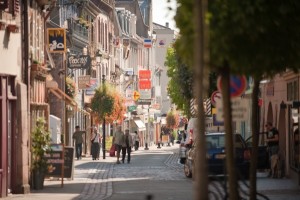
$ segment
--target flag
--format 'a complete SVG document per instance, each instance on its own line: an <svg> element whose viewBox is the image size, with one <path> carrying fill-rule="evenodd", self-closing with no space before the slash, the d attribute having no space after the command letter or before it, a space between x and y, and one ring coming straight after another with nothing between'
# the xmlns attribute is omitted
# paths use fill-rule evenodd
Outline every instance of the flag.
<svg viewBox="0 0 300 200"><path fill-rule="evenodd" d="M151 48L152 46L152 40L150 39L144 39L144 47L147 48Z"/></svg>

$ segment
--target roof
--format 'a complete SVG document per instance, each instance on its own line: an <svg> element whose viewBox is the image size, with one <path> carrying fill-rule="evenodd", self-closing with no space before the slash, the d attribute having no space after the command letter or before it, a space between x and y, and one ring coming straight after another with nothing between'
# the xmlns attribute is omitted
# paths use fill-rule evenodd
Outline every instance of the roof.
<svg viewBox="0 0 300 200"><path fill-rule="evenodd" d="M153 22L153 29L167 29L171 30L171 28L158 24Z"/></svg>

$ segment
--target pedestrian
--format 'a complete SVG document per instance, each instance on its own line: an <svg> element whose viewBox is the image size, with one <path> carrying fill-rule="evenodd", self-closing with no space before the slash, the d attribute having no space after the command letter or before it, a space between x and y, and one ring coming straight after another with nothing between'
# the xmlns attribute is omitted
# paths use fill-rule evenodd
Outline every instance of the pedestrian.
<svg viewBox="0 0 300 200"><path fill-rule="evenodd" d="M273 155L277 155L279 151L279 134L278 130L274 127L273 126L272 122L267 122L265 126L267 130L267 144L269 156L269 160L270 166L271 167L271 159ZM269 177L273 176L272 175L272 171L271 168L268 176Z"/></svg>
<svg viewBox="0 0 300 200"><path fill-rule="evenodd" d="M113 139L112 143L115 145L117 152L117 162L115 163L120 164L120 152L122 148L122 144L124 140L124 132L122 131L122 127L119 125L117 128L116 133L115 131L113 135Z"/></svg>
<svg viewBox="0 0 300 200"><path fill-rule="evenodd" d="M135 131L134 142L135 142L134 147L135 145L135 151L137 151L139 147L139 136L137 132L138 131Z"/></svg>
<svg viewBox="0 0 300 200"><path fill-rule="evenodd" d="M122 162L123 164L126 156L126 151L127 153L127 162L129 165L131 158L131 150L134 144L133 145L133 140L130 134L129 135L129 131L127 128L125 131L125 135L122 147Z"/></svg>
<svg viewBox="0 0 300 200"><path fill-rule="evenodd" d="M91 149L92 159L93 160L99 159L99 148L100 134L98 133L96 128L95 127L92 133L91 140L92 145Z"/></svg>
<svg viewBox="0 0 300 200"><path fill-rule="evenodd" d="M80 127L78 124L75 128L75 132L74 132L72 137L73 139L73 146L75 146L75 148L77 160L81 159L82 157L82 149L83 139L83 135L87 132L85 131L80 131ZM74 144L75 142L75 145Z"/></svg>

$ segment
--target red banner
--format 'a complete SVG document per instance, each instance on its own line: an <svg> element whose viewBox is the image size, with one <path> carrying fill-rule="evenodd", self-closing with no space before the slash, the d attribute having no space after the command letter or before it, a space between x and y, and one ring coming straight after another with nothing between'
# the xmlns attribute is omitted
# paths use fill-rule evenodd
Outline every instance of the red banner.
<svg viewBox="0 0 300 200"><path fill-rule="evenodd" d="M139 89L151 89L151 81L149 80L139 80Z"/></svg>
<svg viewBox="0 0 300 200"><path fill-rule="evenodd" d="M151 79L151 71L149 70L139 70L139 79Z"/></svg>

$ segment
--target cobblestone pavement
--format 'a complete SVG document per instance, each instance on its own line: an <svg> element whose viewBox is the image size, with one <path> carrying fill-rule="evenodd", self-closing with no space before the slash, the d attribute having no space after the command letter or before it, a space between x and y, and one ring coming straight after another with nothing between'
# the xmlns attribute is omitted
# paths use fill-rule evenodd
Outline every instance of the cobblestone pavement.
<svg viewBox="0 0 300 200"><path fill-rule="evenodd" d="M24 195L9 195L6 199L14 199L31 200L44 199L67 200L79 200L119 199L110 197L119 192L114 188L114 184L120 185L124 181L134 184L137 180L141 183L146 185L152 183L152 185L156 183L172 183L175 188L180 187L178 184L188 183L188 185L192 185L192 179L185 178L183 170L183 165L178 162L178 147L163 147L161 150L154 147L147 151L141 149L132 153L132 160L131 164L115 164L116 158L107 156L105 160L101 159L98 161L92 161L90 157L85 158L75 162L74 176L73 180L64 179L64 187L61 187L61 180L45 180L45 186L43 190L32 191L32 193ZM266 195L269 199L274 200L286 199L293 200L300 199L300 190L299 186L289 179L273 179L265 178L266 174L258 174L257 188L260 193ZM122 196L130 196L131 187L125 187L118 193ZM147 190L133 191L137 193L145 193ZM150 154L152 159L144 159ZM192 191L191 187L189 190Z"/></svg>

